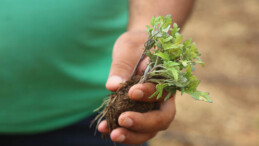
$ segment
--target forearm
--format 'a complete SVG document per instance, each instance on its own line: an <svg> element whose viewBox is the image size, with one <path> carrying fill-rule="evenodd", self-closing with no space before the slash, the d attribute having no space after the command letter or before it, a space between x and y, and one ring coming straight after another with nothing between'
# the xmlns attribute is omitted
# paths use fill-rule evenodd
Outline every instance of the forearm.
<svg viewBox="0 0 259 146"><path fill-rule="evenodd" d="M192 9L195 0L130 0L130 7L129 18L128 31L137 30L141 31L144 30L146 25L149 25L150 21L153 16L164 16L168 14L171 14L174 21L175 22L176 22L181 28L188 17Z"/></svg>

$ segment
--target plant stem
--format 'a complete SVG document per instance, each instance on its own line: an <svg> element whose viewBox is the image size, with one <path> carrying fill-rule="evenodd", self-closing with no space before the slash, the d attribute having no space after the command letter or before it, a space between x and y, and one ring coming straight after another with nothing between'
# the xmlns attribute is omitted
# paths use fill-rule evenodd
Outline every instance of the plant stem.
<svg viewBox="0 0 259 146"><path fill-rule="evenodd" d="M135 67L134 68L134 69L131 75L130 79L132 79L136 73L137 69L139 66L141 61L144 59L146 50L148 50L152 48L154 44L154 41L153 43L152 38L155 36L153 36L149 38L148 39L145 43L144 46L145 47L144 51L138 61Z"/></svg>
<svg viewBox="0 0 259 146"><path fill-rule="evenodd" d="M133 78L136 73L138 66L139 68L140 63L143 59L145 55L145 51L144 51L138 61L135 67L134 68L133 73L132 71L131 78L129 79L133 79Z"/></svg>
<svg viewBox="0 0 259 146"><path fill-rule="evenodd" d="M157 56L156 55L156 60L154 66L155 68L158 62L159 57Z"/></svg>
<svg viewBox="0 0 259 146"><path fill-rule="evenodd" d="M139 82L140 83L145 83L143 82L147 79L147 75L150 69L150 63L145 70L144 74L141 78Z"/></svg>

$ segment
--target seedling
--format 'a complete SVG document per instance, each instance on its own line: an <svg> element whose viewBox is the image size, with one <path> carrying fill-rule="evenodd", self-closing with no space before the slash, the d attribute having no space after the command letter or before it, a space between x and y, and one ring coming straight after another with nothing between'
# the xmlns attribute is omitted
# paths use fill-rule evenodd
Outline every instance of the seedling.
<svg viewBox="0 0 259 146"><path fill-rule="evenodd" d="M202 100L208 102L212 102L208 92L203 92L196 90L200 82L193 74L196 64L200 64L204 67L204 62L200 58L200 54L197 49L196 44L192 42L192 38L182 42L183 36L179 33L180 29L175 22L172 26L172 20L170 15L165 16L153 17L151 20L151 26L147 26L147 31L149 35L148 39L144 45L145 46L144 51L132 74L131 79L122 85L123 86L110 96L98 110L105 105L105 107L95 119L99 123L104 116L107 121L109 130L112 130L119 127L118 118L121 113L126 111L147 112L151 110L155 110L159 108L161 102L148 103L130 100L127 94L131 86L138 83L150 82L156 84L156 92L148 98L155 98L158 100L162 97L163 93L167 93L163 101L165 101L178 91L191 95L196 100ZM135 75L136 70L140 62L146 55L150 60L150 61L142 76Z"/></svg>

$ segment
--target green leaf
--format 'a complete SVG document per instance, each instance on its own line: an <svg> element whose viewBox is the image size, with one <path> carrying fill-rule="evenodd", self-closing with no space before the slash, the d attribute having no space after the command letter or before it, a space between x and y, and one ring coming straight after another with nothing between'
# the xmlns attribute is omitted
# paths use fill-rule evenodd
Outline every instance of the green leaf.
<svg viewBox="0 0 259 146"><path fill-rule="evenodd" d="M172 36L175 37L176 35L176 33L178 33L180 29L179 27L178 29L178 25L175 23L174 22L173 27L171 30L170 28Z"/></svg>
<svg viewBox="0 0 259 146"><path fill-rule="evenodd" d="M173 38L174 37L170 36L165 39L163 39L163 42L168 42L172 40Z"/></svg>
<svg viewBox="0 0 259 146"><path fill-rule="evenodd" d="M209 93L207 92L193 91L188 91L190 92L185 92L192 96L195 100L198 100L212 103L212 101L209 96Z"/></svg>
<svg viewBox="0 0 259 146"><path fill-rule="evenodd" d="M178 90L180 90L181 94L186 93L190 94L194 99L199 100L203 100L208 102L212 101L209 96L208 92L202 92L197 90L198 86L200 82L193 73L196 64L201 64L203 67L204 63L199 57L201 55L198 50L195 43L192 42L192 39L188 39L183 42L183 36L179 33L180 29L176 23L172 23L172 19L170 15L164 16L152 17L151 22L151 26L147 26L147 30L149 34L148 42L153 42L151 46L145 48L145 53L150 59L149 65L150 69L145 72L145 82L152 82L156 84L157 91L150 96L150 98L156 97L157 99L161 98L164 90L165 90L173 94ZM165 100L169 98L171 94L168 94L165 99ZM171 33L168 32L169 29ZM169 27L172 25L172 28Z"/></svg>
<svg viewBox="0 0 259 146"><path fill-rule="evenodd" d="M210 97L208 92L200 92L199 90L200 94L199 100L201 100L212 103L212 99Z"/></svg>
<svg viewBox="0 0 259 146"><path fill-rule="evenodd" d="M151 25L154 26L155 24L155 19L154 15L151 19Z"/></svg>
<svg viewBox="0 0 259 146"><path fill-rule="evenodd" d="M201 64L203 68L205 65L203 61L202 60L198 60L196 61L195 62L195 63L200 64Z"/></svg>
<svg viewBox="0 0 259 146"><path fill-rule="evenodd" d="M177 65L178 67L180 64L174 61L164 61L164 66L167 68L171 68L175 67L175 69Z"/></svg>
<svg viewBox="0 0 259 146"><path fill-rule="evenodd" d="M165 44L162 46L165 50L172 49L180 47L179 46L175 44Z"/></svg>
<svg viewBox="0 0 259 146"><path fill-rule="evenodd" d="M188 80L192 75L191 65L189 64L186 69L186 73L185 76Z"/></svg>
<svg viewBox="0 0 259 146"><path fill-rule="evenodd" d="M200 80L198 80L195 76L191 75L193 76L189 77L189 83L186 88L186 91L196 91L198 84L199 86Z"/></svg>
<svg viewBox="0 0 259 146"><path fill-rule="evenodd" d="M167 15L167 16L163 18L162 24L162 28L166 31L164 32L168 32L169 29L172 22L172 19L170 15ZM168 26L169 26L169 27L168 28Z"/></svg>
<svg viewBox="0 0 259 146"><path fill-rule="evenodd" d="M178 81L178 75L179 75L177 70L174 68L169 68L170 72L171 71L176 82Z"/></svg>
<svg viewBox="0 0 259 146"><path fill-rule="evenodd" d="M188 66L188 61L187 60L184 60L182 61L181 62L184 67L186 67Z"/></svg>
<svg viewBox="0 0 259 146"><path fill-rule="evenodd" d="M184 41L183 45L185 46L183 47L187 47L191 46L192 39L187 39L189 40Z"/></svg>
<svg viewBox="0 0 259 146"><path fill-rule="evenodd" d="M170 60L169 55L166 53L158 52L153 55L155 55L160 57L165 60Z"/></svg>
<svg viewBox="0 0 259 146"><path fill-rule="evenodd" d="M181 72L179 74L178 80L175 84L175 86L182 88L187 87L187 86L189 83L187 78L183 76Z"/></svg>
<svg viewBox="0 0 259 146"><path fill-rule="evenodd" d="M167 33L170 29L170 25L166 26L168 27L162 29L163 32Z"/></svg>
<svg viewBox="0 0 259 146"><path fill-rule="evenodd" d="M157 91L159 92L156 98L156 99L160 99L162 96L163 91L166 86L165 84L157 84L156 87Z"/></svg>
<svg viewBox="0 0 259 146"><path fill-rule="evenodd" d="M180 44L182 40L182 35L178 33L176 33L176 37L174 43L176 44Z"/></svg>
<svg viewBox="0 0 259 146"><path fill-rule="evenodd" d="M170 61L170 65L175 66L181 65L180 64L176 62Z"/></svg>
<svg viewBox="0 0 259 146"><path fill-rule="evenodd" d="M177 30L177 33L180 29L177 24L178 23L174 23L173 26L174 29Z"/></svg>
<svg viewBox="0 0 259 146"><path fill-rule="evenodd" d="M164 99L164 101L165 101L171 97L172 93L170 91Z"/></svg>
<svg viewBox="0 0 259 146"><path fill-rule="evenodd" d="M150 99L156 96L159 92L158 90L152 94L149 98Z"/></svg>
<svg viewBox="0 0 259 146"><path fill-rule="evenodd" d="M195 43L192 43L190 50L193 52L197 52L197 48Z"/></svg>

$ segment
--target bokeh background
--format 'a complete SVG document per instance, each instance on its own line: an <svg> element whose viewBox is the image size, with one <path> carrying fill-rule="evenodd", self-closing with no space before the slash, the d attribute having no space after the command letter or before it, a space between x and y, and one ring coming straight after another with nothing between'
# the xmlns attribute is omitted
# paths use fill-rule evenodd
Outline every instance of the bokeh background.
<svg viewBox="0 0 259 146"><path fill-rule="evenodd" d="M178 93L177 97L177 113L175 120L167 131L159 133L151 142L151 146L259 146L259 52L259 0L197 0L193 12L185 26L183 33L185 38L191 38L196 42L199 49L202 54L202 58L206 64L204 68L200 67L196 68L196 74L201 81L199 89L203 91L209 91L213 100L212 104L193 100L190 96L186 95L182 96Z"/></svg>

